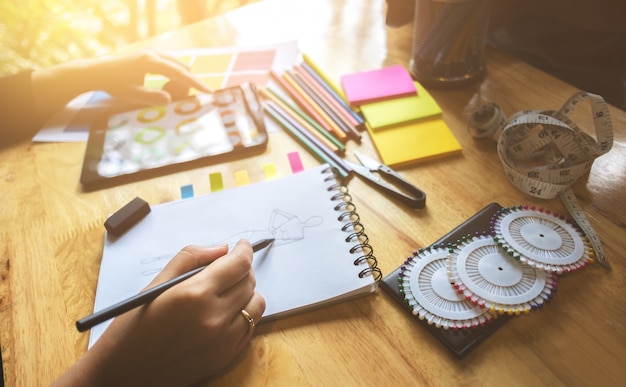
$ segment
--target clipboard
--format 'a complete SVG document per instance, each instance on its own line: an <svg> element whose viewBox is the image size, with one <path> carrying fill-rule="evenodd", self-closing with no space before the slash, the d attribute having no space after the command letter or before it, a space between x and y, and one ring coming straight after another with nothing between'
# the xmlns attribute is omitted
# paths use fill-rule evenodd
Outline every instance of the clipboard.
<svg viewBox="0 0 626 387"><path fill-rule="evenodd" d="M171 103L167 105L112 111L95 118L89 133L80 180L84 190L88 191L176 172L220 162L232 160L263 152L267 147L268 136L264 122L261 99L254 84L245 83L238 86L221 89L209 94L201 93Z"/></svg>

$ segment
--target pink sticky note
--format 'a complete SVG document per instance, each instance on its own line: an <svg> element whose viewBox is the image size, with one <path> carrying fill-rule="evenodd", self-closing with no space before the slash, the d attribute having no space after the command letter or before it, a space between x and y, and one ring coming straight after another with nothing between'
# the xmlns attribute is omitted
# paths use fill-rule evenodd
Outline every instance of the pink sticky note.
<svg viewBox="0 0 626 387"><path fill-rule="evenodd" d="M288 158L293 174L294 173L300 172L304 169L303 166L299 153L294 151L287 154Z"/></svg>
<svg viewBox="0 0 626 387"><path fill-rule="evenodd" d="M396 65L385 67L380 69L347 74L341 77L341 82L345 95L351 106L357 106L366 103L384 100L397 97L416 95L416 89L410 74L402 65Z"/></svg>

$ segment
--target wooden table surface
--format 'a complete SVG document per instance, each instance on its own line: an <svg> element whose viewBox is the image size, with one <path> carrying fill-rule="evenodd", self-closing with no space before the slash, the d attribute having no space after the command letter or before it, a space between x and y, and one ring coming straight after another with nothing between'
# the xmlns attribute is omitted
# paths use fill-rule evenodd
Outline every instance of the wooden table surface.
<svg viewBox="0 0 626 387"><path fill-rule="evenodd" d="M457 359L382 290L371 296L260 326L242 361L210 385L504 385L620 385L626 378L626 310L625 291L626 211L626 113L610 107L616 137L612 151L596 160L589 175L574 184L574 191L589 220L601 238L613 271L596 264L560 278L558 292L544 309L512 319L461 360ZM0 211L2 251L0 266L0 341L7 385L32 386L49 384L87 350L87 335L76 332L74 321L92 310L102 249L105 218L137 195L154 204L180 199L179 187L193 182L197 194L208 193L208 173L222 172L226 188L234 187L233 171L247 168L252 182L263 180L261 165L272 161L282 176L291 173L285 154L296 149L302 156L306 168L318 162L285 133L271 133L268 151L253 158L205 167L89 193L82 192L79 180L85 143L20 144L0 152ZM462 154L399 168L401 174L423 189L428 196L426 209L413 211L400 207L355 178L348 184L384 274L390 274L414 249L428 245L492 201L503 205L534 204L564 212L560 200L536 200L518 191L506 179L493 144L476 143L466 131L464 107L479 87L485 97L500 104L508 116L522 109L558 109L576 89L512 57L488 49L486 61L489 73L481 84L463 89L431 92L444 111L443 117L464 148ZM267 0L141 44L165 50L191 47L266 44L298 38L301 50L311 56L336 81L341 74L396 64L408 65L411 42L411 26L391 30L384 25L384 0L353 1L347 0ZM348 158L356 151L377 156L368 137L360 144L348 143Z"/></svg>

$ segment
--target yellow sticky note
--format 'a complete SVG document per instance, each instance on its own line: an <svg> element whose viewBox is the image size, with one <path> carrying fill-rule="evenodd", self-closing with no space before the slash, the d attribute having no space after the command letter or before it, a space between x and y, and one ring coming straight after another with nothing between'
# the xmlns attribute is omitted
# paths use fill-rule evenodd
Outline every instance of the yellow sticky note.
<svg viewBox="0 0 626 387"><path fill-rule="evenodd" d="M413 161L462 151L462 147L444 121L440 118L431 118L393 126L384 130L374 130L368 126L368 131L383 162L389 166L407 163Z"/></svg>
<svg viewBox="0 0 626 387"><path fill-rule="evenodd" d="M239 170L241 171L236 171L234 174L235 181L238 186L241 186L246 185L250 183L248 174L246 170Z"/></svg>
<svg viewBox="0 0 626 387"><path fill-rule="evenodd" d="M263 169L266 180L270 180L276 178L278 174L277 173L277 169L275 164L273 163L268 163L263 166Z"/></svg>
<svg viewBox="0 0 626 387"><path fill-rule="evenodd" d="M223 190L224 187L222 175L220 172L210 173L209 176L210 188L211 192L215 192Z"/></svg>
<svg viewBox="0 0 626 387"><path fill-rule="evenodd" d="M377 130L387 128L396 124L415 121L428 118L441 116L442 111L438 104L427 91L419 83L415 82L417 92L415 95L397 98L361 105L360 109L367 123L373 130Z"/></svg>

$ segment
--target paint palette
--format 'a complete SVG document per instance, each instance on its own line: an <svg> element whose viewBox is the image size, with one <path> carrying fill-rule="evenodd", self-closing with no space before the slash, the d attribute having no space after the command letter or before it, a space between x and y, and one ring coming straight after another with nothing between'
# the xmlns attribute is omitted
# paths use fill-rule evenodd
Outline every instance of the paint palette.
<svg viewBox="0 0 626 387"><path fill-rule="evenodd" d="M239 86L222 89L210 94L200 93L164 106L154 106L106 115L95 122L89 135L80 181L86 189L160 175L207 164L246 156L265 149L268 139L263 119L261 102L254 84L245 83Z"/></svg>

